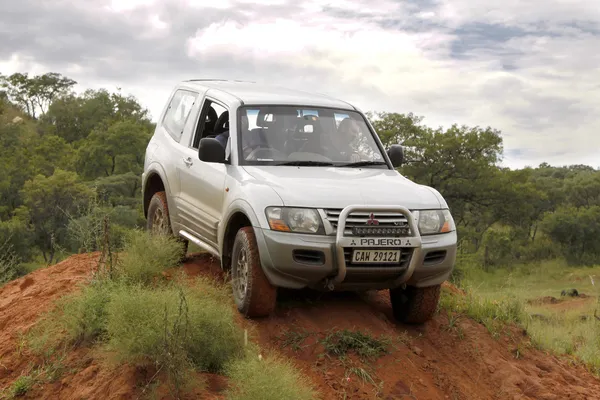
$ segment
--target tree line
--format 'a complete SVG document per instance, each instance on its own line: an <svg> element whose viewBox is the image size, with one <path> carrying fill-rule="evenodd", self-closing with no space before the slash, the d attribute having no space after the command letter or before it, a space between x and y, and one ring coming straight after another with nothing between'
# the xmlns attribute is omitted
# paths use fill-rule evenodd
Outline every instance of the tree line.
<svg viewBox="0 0 600 400"><path fill-rule="evenodd" d="M74 93L75 81L58 73L30 76L26 73L16 73L8 76L0 75L0 200L0 248L8 249L23 263L43 260L47 264L55 262L58 255L97 250L96 245L88 242L82 247L83 226L97 223L97 215L109 215L118 241L118 232L144 225L140 186L146 144L155 129L148 112L134 97L106 89L88 90L80 94ZM405 177L438 189L447 200L457 223L461 253L475 256L485 268L561 257L574 264L600 264L600 172L586 165L552 166L547 164L515 170L499 167L503 152L502 133L496 129L454 125L447 128L432 128L425 125L422 117L409 113L373 113L367 114L385 145L401 142L405 147L405 164L399 170Z"/></svg>

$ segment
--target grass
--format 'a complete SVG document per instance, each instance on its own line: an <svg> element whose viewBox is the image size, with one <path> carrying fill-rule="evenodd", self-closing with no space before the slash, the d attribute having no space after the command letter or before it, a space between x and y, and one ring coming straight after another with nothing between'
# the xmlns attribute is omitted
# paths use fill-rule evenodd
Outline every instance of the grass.
<svg viewBox="0 0 600 400"><path fill-rule="evenodd" d="M387 348L389 344L389 339L377 339L365 333L358 331L352 331L345 329L344 330L334 331L330 333L321 341L327 353L339 357L345 357L348 353L352 351L362 358L376 358L387 353Z"/></svg>
<svg viewBox="0 0 600 400"><path fill-rule="evenodd" d="M9 398L15 398L23 396L29 391L35 382L34 377L30 375L22 375L16 379L10 387L8 391Z"/></svg>
<svg viewBox="0 0 600 400"><path fill-rule="evenodd" d="M600 375L600 322L593 316L599 307L598 299L600 279L600 267L586 267L578 268L570 267L559 260L529 265L517 265L510 269L498 269L488 272L472 266L463 269L461 285L466 292L467 296L455 296L444 290L441 302L441 308L460 314L465 314L484 324L494 336L497 336L505 323L515 323L525 328L531 339L531 344L538 349L551 352L558 355L573 355L593 372ZM562 297L561 291L575 288L581 294L596 296L587 300L577 297ZM538 300L553 297L554 304L546 304ZM518 349L514 356L521 357L523 353L522 349Z"/></svg>
<svg viewBox="0 0 600 400"><path fill-rule="evenodd" d="M119 287L113 294L107 308L107 323L108 348L115 353L121 362L167 366L172 364L178 367L188 366L200 371L222 372L226 363L242 354L244 342L243 331L234 322L233 309L228 302L220 302L220 297L206 296L208 283L199 279L192 287L171 285L161 288L146 288L139 285Z"/></svg>
<svg viewBox="0 0 600 400"><path fill-rule="evenodd" d="M263 359L251 355L242 328L236 324L235 312L228 285L200 278L190 281L177 274L171 279L164 279L163 271L178 264L182 254L181 244L172 238L151 236L142 231L128 237L123 251L110 274L97 273L88 284L58 300L55 307L28 333L27 342L32 350L47 363L46 374L52 376L59 374L62 368L52 366L51 361L61 354L58 350L68 351L72 346L93 346L114 363L156 368L156 372L150 382L143 382L148 389L164 379L175 398L192 386L197 388L202 380L196 372L224 373L231 377L232 388L228 393L229 399L288 399L301 400L314 398L314 391L293 365L275 354ZM24 382L15 382L20 391L30 388Z"/></svg>
<svg viewBox="0 0 600 400"><path fill-rule="evenodd" d="M168 236L162 235L152 235L145 231L136 231L130 233L126 238L124 251L122 256L117 264L116 269L118 274L133 282L138 282L144 284L149 284L166 270L178 265L183 255L183 250L181 243Z"/></svg>
<svg viewBox="0 0 600 400"><path fill-rule="evenodd" d="M273 353L264 358L260 357L254 352L249 352L245 357L236 360L227 365L227 374L231 380L231 385L227 390L226 397L230 400L308 400L317 398L317 395L307 379L297 370L291 362Z"/></svg>
<svg viewBox="0 0 600 400"><path fill-rule="evenodd" d="M295 329L291 329L283 334L278 338L281 342L281 346L284 348L289 347L294 351L298 351L307 346L302 344L304 341L311 333L303 329L302 331L298 331L296 327Z"/></svg>

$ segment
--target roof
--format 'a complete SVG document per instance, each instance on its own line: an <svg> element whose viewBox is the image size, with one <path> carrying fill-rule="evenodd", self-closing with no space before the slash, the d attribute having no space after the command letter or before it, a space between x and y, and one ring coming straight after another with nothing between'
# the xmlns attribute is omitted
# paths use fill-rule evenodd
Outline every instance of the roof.
<svg viewBox="0 0 600 400"><path fill-rule="evenodd" d="M349 110L356 109L352 105L342 100L318 93L314 93L271 85L247 81L210 79L193 79L184 81L186 85L217 90L235 97L244 103L250 105L254 104L285 105L299 105L319 107L332 107Z"/></svg>

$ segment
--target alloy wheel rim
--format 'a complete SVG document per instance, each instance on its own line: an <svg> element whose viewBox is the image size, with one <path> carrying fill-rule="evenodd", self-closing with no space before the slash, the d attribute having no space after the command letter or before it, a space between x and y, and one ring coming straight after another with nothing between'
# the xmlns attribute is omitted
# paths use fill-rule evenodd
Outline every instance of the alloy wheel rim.
<svg viewBox="0 0 600 400"><path fill-rule="evenodd" d="M165 217L161 209L157 208L155 211L153 218L152 229L153 233L161 234L165 233Z"/></svg>
<svg viewBox="0 0 600 400"><path fill-rule="evenodd" d="M236 279L237 282L236 287L239 298L242 300L245 298L247 290L248 284L248 260L247 253L245 249L241 249L239 255L237 262L237 266L236 270L237 274Z"/></svg>

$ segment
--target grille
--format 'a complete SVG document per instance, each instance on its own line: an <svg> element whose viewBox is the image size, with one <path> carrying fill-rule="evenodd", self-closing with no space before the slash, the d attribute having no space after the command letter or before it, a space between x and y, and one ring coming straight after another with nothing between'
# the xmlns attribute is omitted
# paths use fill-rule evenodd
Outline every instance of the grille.
<svg viewBox="0 0 600 400"><path fill-rule="evenodd" d="M352 212L346 219L346 223L344 236L355 236L356 231L364 230L360 236L408 236L410 231L407 219L403 214L391 212L386 213L382 212L373 212L373 218L379 222L377 225L367 225L367 222L370 218L371 213L367 212ZM324 209L326 218L330 223L336 233L341 209Z"/></svg>

